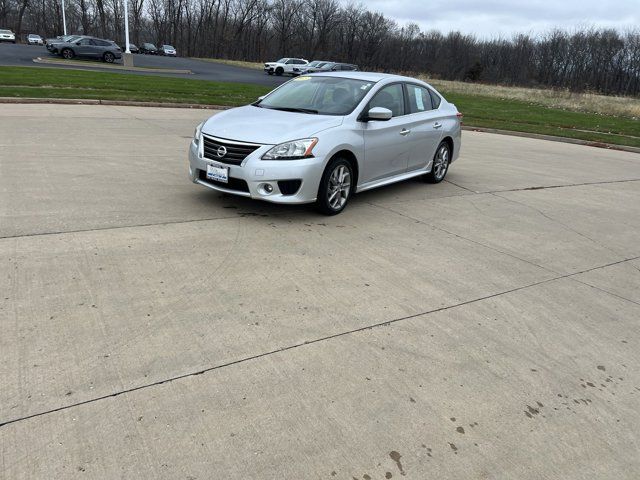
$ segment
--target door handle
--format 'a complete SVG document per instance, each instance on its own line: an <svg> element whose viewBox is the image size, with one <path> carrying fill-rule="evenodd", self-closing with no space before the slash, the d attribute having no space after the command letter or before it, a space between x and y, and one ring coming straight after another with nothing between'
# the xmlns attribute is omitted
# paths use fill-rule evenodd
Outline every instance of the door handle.
<svg viewBox="0 0 640 480"><path fill-rule="evenodd" d="M404 128L400 131L400 135L405 136L411 133L411 130L408 129L404 129Z"/></svg>
<svg viewBox="0 0 640 480"><path fill-rule="evenodd" d="M442 124L438 122L435 122L433 126L435 128L433 129L438 129L442 127Z"/></svg>

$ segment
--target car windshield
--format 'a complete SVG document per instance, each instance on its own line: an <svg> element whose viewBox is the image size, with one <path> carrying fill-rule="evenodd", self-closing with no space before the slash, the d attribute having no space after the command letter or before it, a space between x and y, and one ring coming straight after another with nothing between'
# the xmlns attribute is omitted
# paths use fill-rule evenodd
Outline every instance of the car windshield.
<svg viewBox="0 0 640 480"><path fill-rule="evenodd" d="M331 115L346 115L352 112L369 91L375 82L344 78L317 76L302 76L294 79L275 90L262 100L252 104L259 107L279 110L314 114Z"/></svg>
<svg viewBox="0 0 640 480"><path fill-rule="evenodd" d="M287 63L285 62L289 60L289 58L282 58L278 60L274 63Z"/></svg>
<svg viewBox="0 0 640 480"><path fill-rule="evenodd" d="M13 33L9 30L0 30L0 33L7 34Z"/></svg>
<svg viewBox="0 0 640 480"><path fill-rule="evenodd" d="M169 45L163 45L163 48L168 49L176 49L173 46Z"/></svg>
<svg viewBox="0 0 640 480"><path fill-rule="evenodd" d="M324 62L316 61L312 61L306 66L311 67L318 67L322 65L323 63Z"/></svg>

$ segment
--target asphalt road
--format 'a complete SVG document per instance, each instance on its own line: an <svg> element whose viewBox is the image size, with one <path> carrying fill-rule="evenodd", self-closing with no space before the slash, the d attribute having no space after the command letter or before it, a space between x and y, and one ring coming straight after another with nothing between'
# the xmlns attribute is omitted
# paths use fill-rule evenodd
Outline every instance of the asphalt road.
<svg viewBox="0 0 640 480"><path fill-rule="evenodd" d="M267 76L263 71L180 57L169 57L149 55L134 55L134 66L145 67L190 70L192 75L143 72L115 71L117 73L143 75L156 75L172 77L255 84L270 86L276 86L290 79L290 77ZM33 59L39 57L48 58L50 55L44 46L36 46L5 44L0 43L0 66L33 66L55 68L69 68L63 66L33 63ZM103 70L112 72L115 70L106 68L102 62L90 60L86 60L86 67L94 70Z"/></svg>
<svg viewBox="0 0 640 480"><path fill-rule="evenodd" d="M439 186L412 181L357 195L343 214L326 218L304 207L282 207L219 194L188 182L186 152L194 126L211 112L177 109L60 105L1 105L0 122L0 478L18 480L82 478L237 479L640 479L640 154L465 131L462 156Z"/></svg>

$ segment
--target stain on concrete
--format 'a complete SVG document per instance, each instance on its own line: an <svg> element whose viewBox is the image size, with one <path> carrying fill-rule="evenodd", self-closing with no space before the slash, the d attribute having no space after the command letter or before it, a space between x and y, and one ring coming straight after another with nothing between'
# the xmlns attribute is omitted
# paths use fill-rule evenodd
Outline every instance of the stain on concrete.
<svg viewBox="0 0 640 480"><path fill-rule="evenodd" d="M458 426L456 429L457 432L461 434L465 434L465 431L463 427L462 426Z"/></svg>
<svg viewBox="0 0 640 480"><path fill-rule="evenodd" d="M399 452L395 451L391 451L389 455L392 460L396 463L398 469L403 476L406 475L403 469L403 467L400 460L402 456Z"/></svg>

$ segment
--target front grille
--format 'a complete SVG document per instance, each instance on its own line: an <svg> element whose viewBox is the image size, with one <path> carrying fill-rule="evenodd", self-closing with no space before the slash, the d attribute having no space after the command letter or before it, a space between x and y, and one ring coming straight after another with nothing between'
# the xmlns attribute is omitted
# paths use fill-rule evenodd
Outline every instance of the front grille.
<svg viewBox="0 0 640 480"><path fill-rule="evenodd" d="M240 165L245 158L251 153L260 148L260 145L239 143L230 141L229 140L210 137L203 135L203 143L204 157L217 162L233 165ZM221 146L226 149L226 153L223 157L218 156L218 152Z"/></svg>
<svg viewBox="0 0 640 480"><path fill-rule="evenodd" d="M299 189L301 185L301 180L285 180L277 182L281 193L286 196L289 195L294 195Z"/></svg>
<svg viewBox="0 0 640 480"><path fill-rule="evenodd" d="M246 180L229 177L228 183L226 183L210 179L208 179L204 170L199 170L199 179L207 183L221 187L230 190L240 191L242 192L249 193L249 188Z"/></svg>

